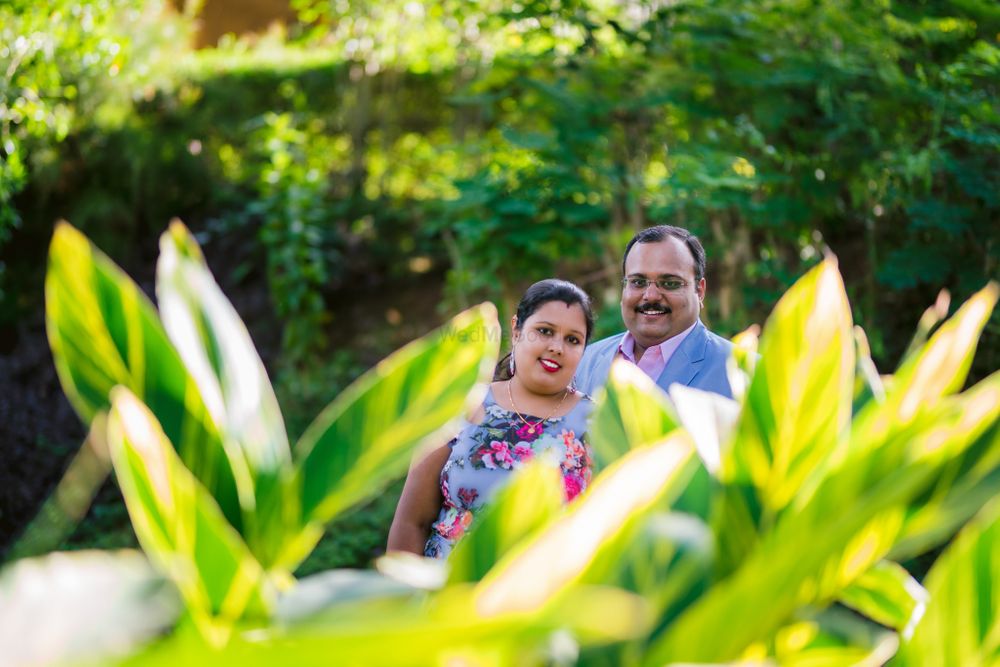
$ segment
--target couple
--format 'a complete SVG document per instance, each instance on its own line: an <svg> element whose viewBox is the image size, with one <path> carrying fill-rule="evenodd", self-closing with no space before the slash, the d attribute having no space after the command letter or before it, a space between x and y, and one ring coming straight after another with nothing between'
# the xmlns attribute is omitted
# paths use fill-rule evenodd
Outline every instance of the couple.
<svg viewBox="0 0 1000 667"><path fill-rule="evenodd" d="M624 250L621 308L627 331L587 346L594 325L589 296L573 283L552 279L540 281L526 291L512 320L512 350L499 364L485 399L455 438L416 463L409 472L389 534L387 550L408 551L432 557L445 557L513 468L534 457L548 457L560 466L568 502L586 488L592 474L585 433L587 420L593 405L589 396L606 381L613 359L620 357L636 364L665 390L675 382L731 397L725 366L732 344L708 331L698 319L705 292L705 251L695 235L674 226L657 226L640 231Z"/></svg>

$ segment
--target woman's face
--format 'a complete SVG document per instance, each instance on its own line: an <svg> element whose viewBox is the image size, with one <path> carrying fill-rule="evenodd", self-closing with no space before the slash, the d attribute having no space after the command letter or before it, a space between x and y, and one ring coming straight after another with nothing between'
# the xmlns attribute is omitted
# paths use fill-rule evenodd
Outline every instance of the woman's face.
<svg viewBox="0 0 1000 667"><path fill-rule="evenodd" d="M583 309L579 304L567 304L561 301L549 301L540 306L525 321L520 328L513 327L513 344L516 376L526 388L536 393L553 394L564 390L572 380L584 350L586 339L586 321Z"/></svg>

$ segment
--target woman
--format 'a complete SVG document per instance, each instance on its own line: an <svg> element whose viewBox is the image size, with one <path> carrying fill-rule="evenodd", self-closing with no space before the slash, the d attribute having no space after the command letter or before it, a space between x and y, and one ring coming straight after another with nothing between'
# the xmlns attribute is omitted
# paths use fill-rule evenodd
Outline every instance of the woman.
<svg viewBox="0 0 1000 667"><path fill-rule="evenodd" d="M593 402L570 385L594 325L589 298L579 287L566 281L551 279L535 283L526 291L512 320L512 351L498 363L494 379L484 401L452 441L429 454L409 471L389 534L387 549L411 552L433 557L446 557L457 540L470 528L477 514L514 470L536 456L550 457L559 462L568 501L580 493L590 480L591 466L584 430Z"/></svg>

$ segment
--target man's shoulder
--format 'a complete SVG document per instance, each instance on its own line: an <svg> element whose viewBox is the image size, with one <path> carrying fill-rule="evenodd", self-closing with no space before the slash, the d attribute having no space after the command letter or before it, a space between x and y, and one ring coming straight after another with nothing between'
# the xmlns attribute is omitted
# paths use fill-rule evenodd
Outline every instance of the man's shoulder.
<svg viewBox="0 0 1000 667"><path fill-rule="evenodd" d="M717 334L705 327L704 328L706 337L708 344L726 352L726 353L730 353L733 347L733 343L729 340Z"/></svg>
<svg viewBox="0 0 1000 667"><path fill-rule="evenodd" d="M727 359L732 354L733 344L728 340L708 329L703 323L699 322L693 334L688 354L707 361L713 364L724 364Z"/></svg>

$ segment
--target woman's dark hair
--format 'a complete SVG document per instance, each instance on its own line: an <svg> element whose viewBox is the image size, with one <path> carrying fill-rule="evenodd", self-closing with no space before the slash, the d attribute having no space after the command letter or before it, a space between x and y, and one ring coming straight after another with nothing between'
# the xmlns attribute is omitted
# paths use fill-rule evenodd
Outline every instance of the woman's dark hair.
<svg viewBox="0 0 1000 667"><path fill-rule="evenodd" d="M545 304L554 301L559 301L569 305L579 304L585 316L586 330L586 343L590 340L594 324L594 317L590 299L586 292L572 282L558 279L546 279L537 282L530 286L523 295L517 307L515 317L515 328L521 328L526 320L539 308ZM498 361L494 374L494 381L506 380L510 379L511 375L509 366L511 354L510 352Z"/></svg>

